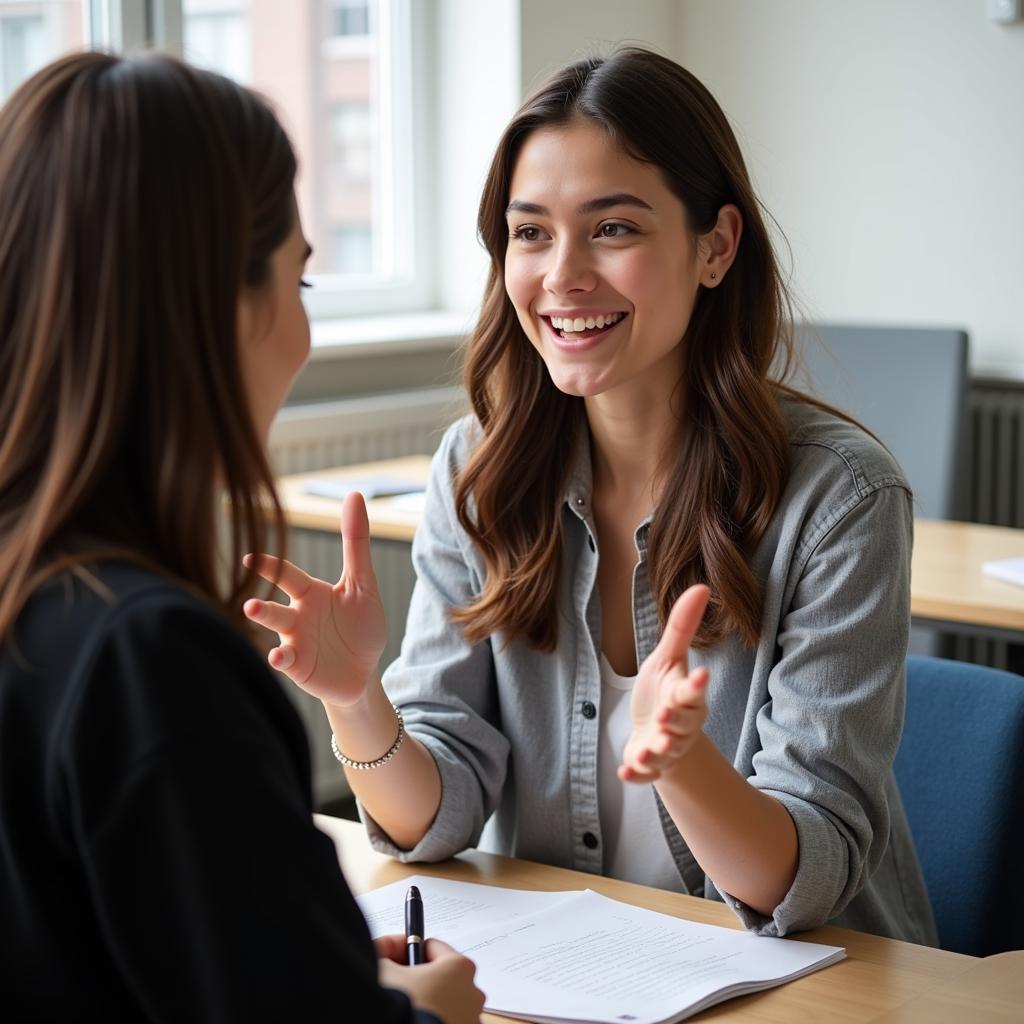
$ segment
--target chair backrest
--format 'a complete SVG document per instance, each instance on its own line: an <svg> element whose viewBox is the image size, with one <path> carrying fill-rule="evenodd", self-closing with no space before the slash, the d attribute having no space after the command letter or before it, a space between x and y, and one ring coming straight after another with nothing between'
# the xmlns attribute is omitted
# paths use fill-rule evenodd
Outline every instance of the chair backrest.
<svg viewBox="0 0 1024 1024"><path fill-rule="evenodd" d="M947 950L982 956L1024 947L1024 676L985 667L942 659L910 656L907 662L907 705L903 740L895 761L895 773L934 912L941 946Z"/></svg>
<svg viewBox="0 0 1024 1024"><path fill-rule="evenodd" d="M902 467L915 494L915 514L931 518L955 518L955 483L967 382L967 335L963 330L910 328L883 326L844 326L826 323L802 325L796 332L806 373L798 375L796 382L823 400L853 415L885 443Z"/></svg>

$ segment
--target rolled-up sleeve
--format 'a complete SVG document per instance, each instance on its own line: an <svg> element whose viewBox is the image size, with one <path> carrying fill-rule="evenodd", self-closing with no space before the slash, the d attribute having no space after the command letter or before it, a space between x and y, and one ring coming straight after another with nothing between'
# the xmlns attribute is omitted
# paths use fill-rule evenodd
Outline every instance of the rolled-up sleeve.
<svg viewBox="0 0 1024 1024"><path fill-rule="evenodd" d="M808 531L796 558L796 584L778 631L779 658L768 678L769 698L755 719L761 747L753 756L751 784L781 801L792 818L800 841L798 867L792 887L770 917L758 913L725 893L721 894L748 929L770 937L821 925L843 911L880 863L888 844L890 823L886 786L901 736L905 698L905 663L910 621L911 496L903 487L888 485L854 497Z"/></svg>
<svg viewBox="0 0 1024 1024"><path fill-rule="evenodd" d="M501 731L491 640L470 644L450 618L451 610L479 596L482 571L456 516L453 493L466 426L465 421L449 429L433 461L423 518L413 544L412 555L416 579L400 656L385 672L382 683L391 700L401 708L408 733L424 744L433 756L441 777L442 794L439 810L427 833L410 851L399 850L361 806L360 811L374 848L405 861L438 861L477 844L484 825L497 804L506 776L510 743Z"/></svg>

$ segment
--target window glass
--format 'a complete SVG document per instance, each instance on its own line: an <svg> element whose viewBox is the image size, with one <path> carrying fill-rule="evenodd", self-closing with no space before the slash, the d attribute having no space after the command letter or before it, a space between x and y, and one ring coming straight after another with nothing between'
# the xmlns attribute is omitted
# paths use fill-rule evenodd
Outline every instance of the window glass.
<svg viewBox="0 0 1024 1024"><path fill-rule="evenodd" d="M4 101L22 81L51 60L63 53L83 46L85 39L85 18L81 0L5 0L0 0L0 104Z"/></svg>
<svg viewBox="0 0 1024 1024"><path fill-rule="evenodd" d="M329 5L328 35L334 37L368 36L370 32L369 4L367 0L334 0Z"/></svg>
<svg viewBox="0 0 1024 1024"><path fill-rule="evenodd" d="M184 58L198 65L210 67L264 93L271 100L290 133L301 163L297 191L305 229L315 251L309 268L318 290L343 285L354 276L388 282L398 276L398 252L408 252L410 243L400 235L406 218L397 216L398 192L411 186L396 166L395 103L407 102L393 87L390 64L396 13L406 6L391 0L183 0Z"/></svg>

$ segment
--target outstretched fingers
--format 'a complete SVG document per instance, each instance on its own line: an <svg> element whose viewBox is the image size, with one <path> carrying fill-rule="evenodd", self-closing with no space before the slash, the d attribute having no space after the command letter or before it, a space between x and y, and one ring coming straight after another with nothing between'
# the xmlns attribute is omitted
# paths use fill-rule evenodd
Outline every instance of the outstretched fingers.
<svg viewBox="0 0 1024 1024"><path fill-rule="evenodd" d="M248 619L279 634L290 632L295 628L298 616L297 610L292 607L257 599L249 599L243 605L243 611Z"/></svg>
<svg viewBox="0 0 1024 1024"><path fill-rule="evenodd" d="M312 578L301 569L290 562L270 555L260 555L246 554L243 559L243 564L249 568L254 568L263 579L276 585L293 600L302 598L312 584Z"/></svg>
<svg viewBox="0 0 1024 1024"><path fill-rule="evenodd" d="M680 663L685 665L687 654L704 614L709 599L710 591L706 585L698 584L688 587L676 601L669 614L663 634L656 648L656 654L665 664Z"/></svg>
<svg viewBox="0 0 1024 1024"><path fill-rule="evenodd" d="M295 649L286 643L272 649L269 653L267 659L272 668L281 672L289 672L295 665L297 659L297 655Z"/></svg>
<svg viewBox="0 0 1024 1024"><path fill-rule="evenodd" d="M706 694L709 677L709 673L706 667L701 666L672 684L665 702L658 710L655 717L660 728L666 732L679 736L689 735L697 728L701 727L706 713Z"/></svg>
<svg viewBox="0 0 1024 1024"><path fill-rule="evenodd" d="M377 585L371 557L369 524L364 498L360 492L350 492L344 499L340 520L340 531L342 536L344 569L343 578L350 580L358 589L376 592Z"/></svg>

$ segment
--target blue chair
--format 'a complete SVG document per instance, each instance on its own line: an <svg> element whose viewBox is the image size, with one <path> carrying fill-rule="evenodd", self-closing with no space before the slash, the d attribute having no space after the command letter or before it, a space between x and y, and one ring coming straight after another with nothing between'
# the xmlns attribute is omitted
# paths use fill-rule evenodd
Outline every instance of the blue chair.
<svg viewBox="0 0 1024 1024"><path fill-rule="evenodd" d="M1024 677L1007 672L938 658L912 656L907 659L907 704L903 739L895 761L895 774L934 911L941 948L979 957L1024 947Z"/></svg>

